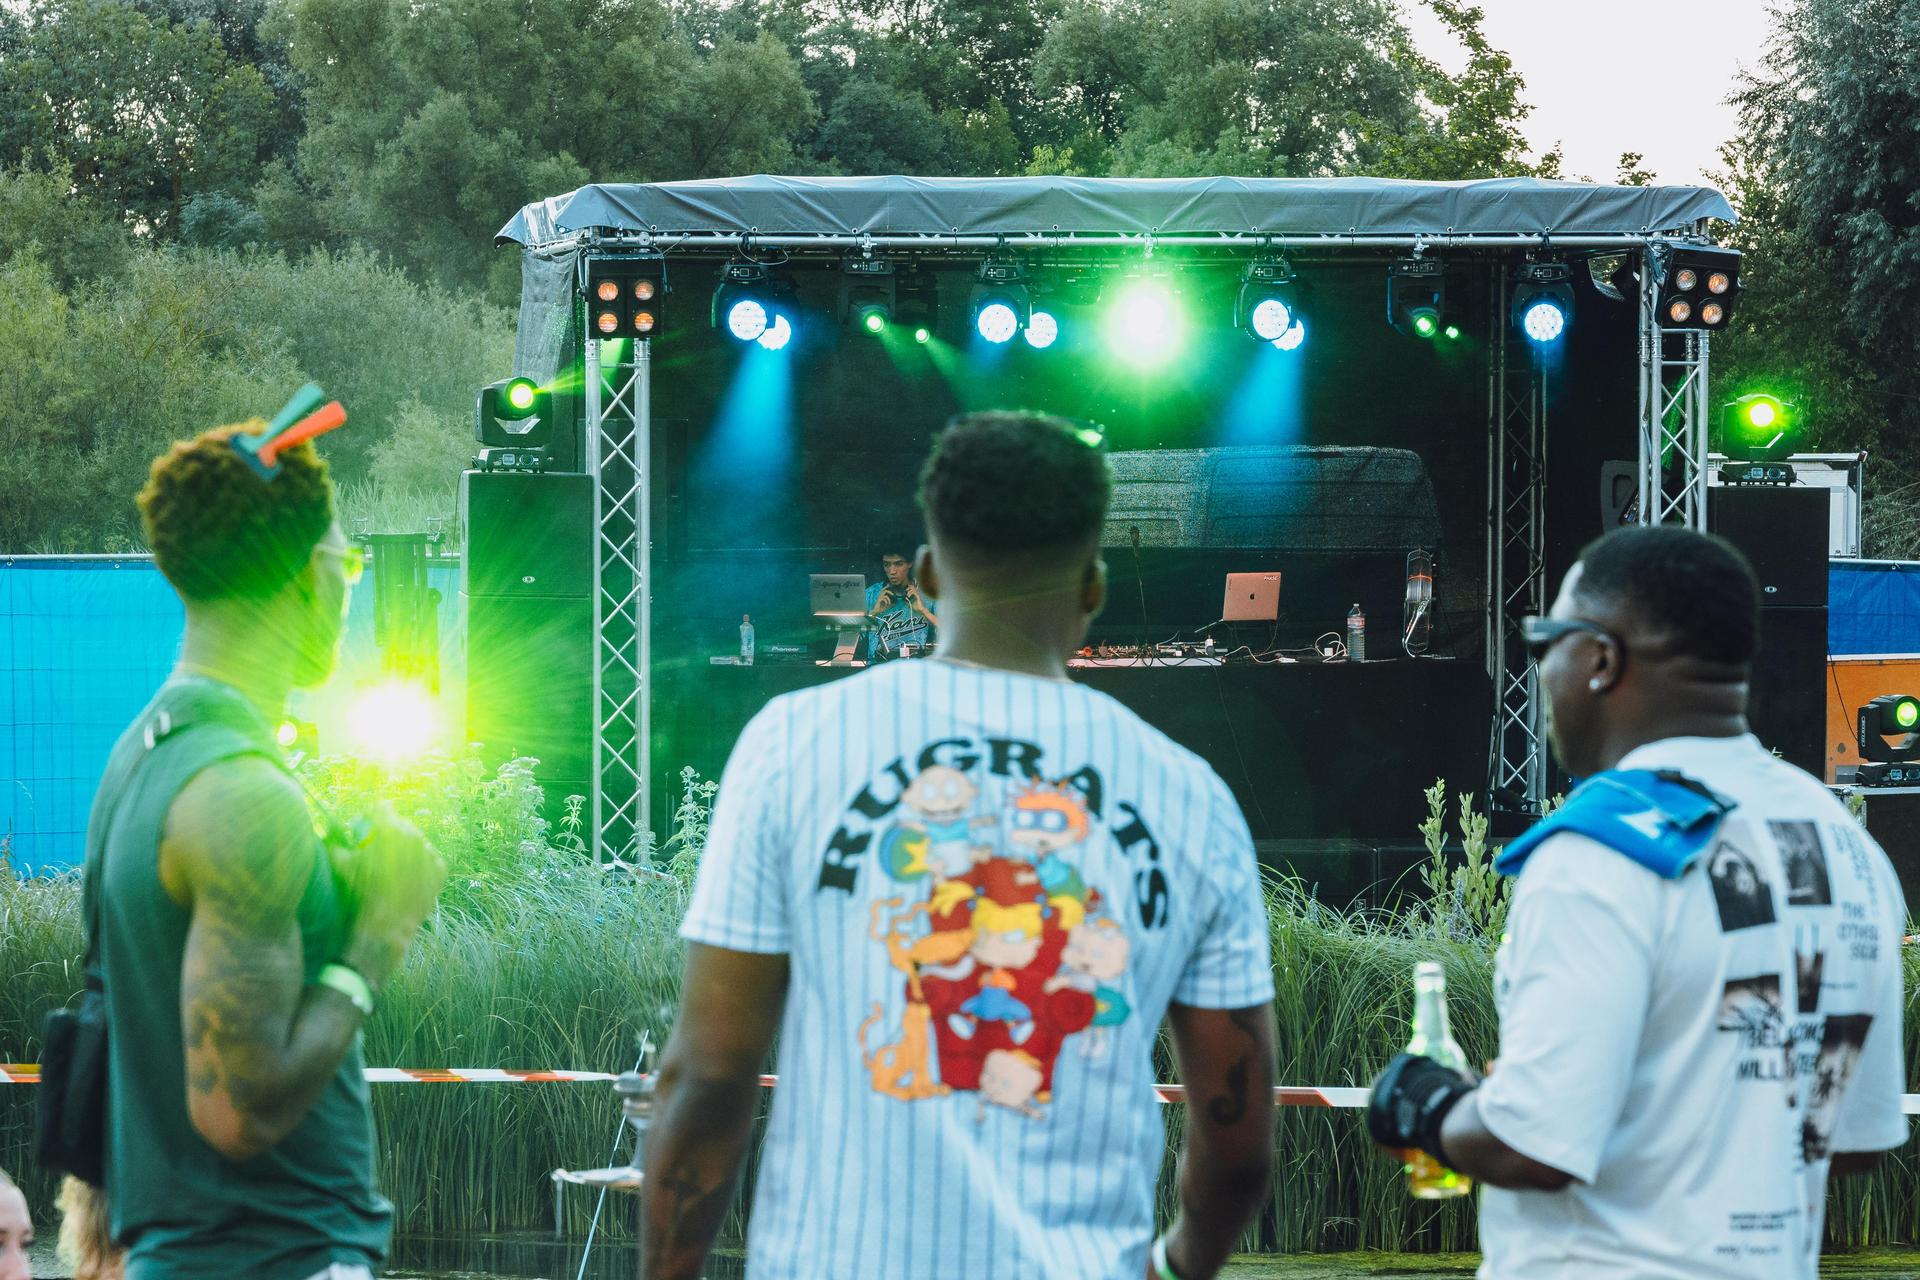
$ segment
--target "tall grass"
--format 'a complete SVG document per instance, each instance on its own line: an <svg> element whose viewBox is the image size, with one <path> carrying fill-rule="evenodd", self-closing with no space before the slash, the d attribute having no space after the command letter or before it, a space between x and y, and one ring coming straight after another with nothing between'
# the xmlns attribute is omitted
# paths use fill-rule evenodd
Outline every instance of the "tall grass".
<svg viewBox="0 0 1920 1280"><path fill-rule="evenodd" d="M712 785L685 773L675 832L655 855L666 876L594 869L580 853L576 832L546 829L526 761L489 771L468 759L429 762L398 777L354 761L324 761L309 776L326 803L348 814L378 794L418 820L455 863L443 904L386 990L365 1035L371 1065L629 1069L642 1034L663 1041L679 997L680 949L676 936L711 803ZM1392 910L1330 910L1294 880L1268 886L1281 1080L1287 1084L1362 1085L1410 1036L1410 974L1416 961L1437 958L1446 968L1455 1033L1472 1061L1493 1058L1498 1036L1492 994L1492 950L1505 914L1506 887L1487 878L1491 857L1478 816L1430 795L1437 825L1453 817L1463 853L1434 826L1425 900ZM586 1085L393 1085L374 1088L384 1187L397 1206L401 1231L417 1235L551 1230L553 1168L597 1166L610 1156L618 1113L607 1087ZM1396 1166L1373 1150L1356 1111L1286 1108L1278 1123L1273 1195L1244 1246L1261 1251L1454 1250L1475 1245L1472 1201L1411 1202ZM0 1060L37 1060L40 1017L80 989L79 889L73 876L19 881L0 869ZM1911 1142L1874 1175L1837 1182L1830 1193L1828 1244L1841 1249L1920 1240L1920 1147ZM51 1187L28 1159L32 1088L0 1087L0 1165L23 1177L33 1205L51 1204ZM565 1231L584 1232L591 1197L567 1198ZM630 1231L631 1207L621 1206L600 1224L617 1237ZM1908 1019L1907 1061L1920 1064L1920 1019ZM1920 992L1920 956L1904 953L1909 992ZM1166 1108L1170 1143L1178 1142L1182 1109ZM1174 1204L1171 1161L1159 1189L1164 1208Z"/></svg>

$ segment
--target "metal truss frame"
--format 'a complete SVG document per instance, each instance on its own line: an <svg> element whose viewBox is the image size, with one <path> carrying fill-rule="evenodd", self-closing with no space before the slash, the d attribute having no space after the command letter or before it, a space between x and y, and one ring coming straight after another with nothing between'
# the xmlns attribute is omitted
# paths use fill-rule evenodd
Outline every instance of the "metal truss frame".
<svg viewBox="0 0 1920 1280"><path fill-rule="evenodd" d="M1709 334L1695 330L1667 330L1659 327L1657 290L1653 286L1652 253L1642 251L1639 320L1640 406L1637 501L1638 523L1652 525L1674 523L1702 531L1706 526L1710 407L1709 402Z"/></svg>
<svg viewBox="0 0 1920 1280"><path fill-rule="evenodd" d="M596 860L644 863L649 852L650 702L650 397L650 342L590 339L585 344L585 437L588 470L593 478L593 601L592 742L590 790L591 849Z"/></svg>
<svg viewBox="0 0 1920 1280"><path fill-rule="evenodd" d="M1489 808L1538 816L1547 800L1548 754L1537 674L1518 633L1520 618L1546 612L1545 533L1548 423L1546 376L1531 345L1513 333L1507 312L1508 272L1505 263L1493 266L1488 372L1488 581L1487 660L1496 700L1489 770Z"/></svg>

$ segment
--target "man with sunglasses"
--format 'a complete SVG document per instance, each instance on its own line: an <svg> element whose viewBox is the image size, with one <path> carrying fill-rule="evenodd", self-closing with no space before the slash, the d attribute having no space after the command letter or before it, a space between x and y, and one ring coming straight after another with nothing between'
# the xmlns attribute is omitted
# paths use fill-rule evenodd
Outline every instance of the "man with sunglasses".
<svg viewBox="0 0 1920 1280"><path fill-rule="evenodd" d="M138 503L156 564L184 601L187 629L176 669L114 747L88 826L86 885L90 947L104 978L109 1042L106 1178L114 1238L126 1249L128 1280L369 1280L386 1253L392 1209L374 1186L374 1142L359 1036L380 984L393 972L436 898L446 866L413 827L386 810L356 840L321 841L323 826L273 741L290 688L321 684L331 671L361 553L341 535L326 467L308 443L283 448L270 468L247 458L240 433L266 429L256 423L209 432L157 459Z"/></svg>
<svg viewBox="0 0 1920 1280"><path fill-rule="evenodd" d="M1698 1280L1811 1280L1817 1272L1827 1177L1871 1169L1881 1151L1904 1143L1900 948L1905 898L1885 855L1818 781L1775 757L1747 731L1748 680L1758 631L1757 588L1748 563L1726 542L1681 528L1629 528L1597 540L1570 571L1549 615L1522 625L1547 700L1549 741L1563 766L1583 781L1562 809L1503 851L1498 868L1519 878L1495 970L1501 1054L1485 1081L1469 1079L1425 1058L1400 1055L1376 1081L1368 1128L1387 1149L1419 1148L1487 1185L1481 1202L1482 1278L1560 1280L1598 1276Z"/></svg>
<svg viewBox="0 0 1920 1280"><path fill-rule="evenodd" d="M869 662L885 661L902 656L903 646L924 647L930 642L938 620L914 581L911 565L905 554L898 550L884 553L882 559L884 580L867 587L866 604L872 628L868 635L867 656Z"/></svg>

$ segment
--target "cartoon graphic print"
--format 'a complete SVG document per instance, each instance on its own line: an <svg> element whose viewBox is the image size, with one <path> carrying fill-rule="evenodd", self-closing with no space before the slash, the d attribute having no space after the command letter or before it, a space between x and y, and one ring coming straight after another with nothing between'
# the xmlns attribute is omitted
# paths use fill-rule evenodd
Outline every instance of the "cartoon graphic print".
<svg viewBox="0 0 1920 1280"><path fill-rule="evenodd" d="M1093 1030L1084 1047L1090 1057L1105 1052L1105 1040L1132 1012L1122 988L1132 949L1127 933L1067 855L1093 832L1093 819L1081 794L1069 785L1037 782L1024 785L1007 808L1003 847L992 840L1001 824L990 816L970 814L981 791L960 769L938 764L923 768L902 794L903 814L881 839L881 864L897 884L927 886L925 899L889 898L874 904L869 935L886 948L891 966L905 976L907 1003L896 1042L869 1048L869 1034L887 1015L878 1004L860 1031L862 1057L876 1091L906 1101L974 1091L982 1120L989 1104L1038 1119L1051 1099L1055 1066L1067 1038Z"/></svg>

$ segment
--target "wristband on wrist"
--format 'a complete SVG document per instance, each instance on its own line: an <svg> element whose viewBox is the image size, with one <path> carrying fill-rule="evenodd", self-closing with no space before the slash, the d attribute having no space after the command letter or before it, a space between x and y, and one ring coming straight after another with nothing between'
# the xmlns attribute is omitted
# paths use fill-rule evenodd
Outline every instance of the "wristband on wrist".
<svg viewBox="0 0 1920 1280"><path fill-rule="evenodd" d="M1471 1078L1430 1058L1402 1053L1397 1055L1374 1081L1367 1111L1367 1129L1376 1142L1391 1149L1419 1149L1453 1168L1441 1144L1441 1130L1448 1113L1478 1085Z"/></svg>
<svg viewBox="0 0 1920 1280"><path fill-rule="evenodd" d="M1156 1280L1184 1280L1171 1265L1168 1256L1166 1238L1163 1234L1153 1241L1150 1256L1150 1261Z"/></svg>
<svg viewBox="0 0 1920 1280"><path fill-rule="evenodd" d="M316 984L330 988L345 996L364 1017L371 1016L374 1010L373 991L366 978L351 966L337 962L324 965L316 977Z"/></svg>

